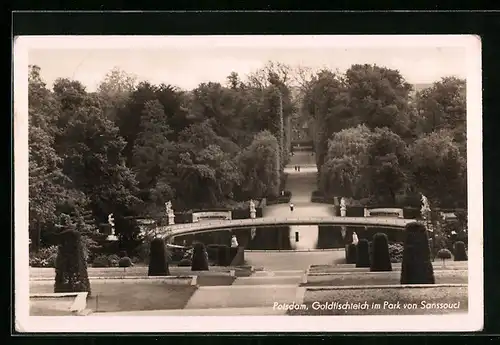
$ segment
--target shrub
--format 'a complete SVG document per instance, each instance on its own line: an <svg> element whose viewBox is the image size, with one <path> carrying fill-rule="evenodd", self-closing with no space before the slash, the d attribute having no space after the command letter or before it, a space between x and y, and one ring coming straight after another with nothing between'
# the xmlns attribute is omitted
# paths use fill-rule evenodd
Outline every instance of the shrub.
<svg viewBox="0 0 500 345"><path fill-rule="evenodd" d="M347 264L352 264L356 263L357 259L357 250L356 245L355 245L351 243L347 246L346 261Z"/></svg>
<svg viewBox="0 0 500 345"><path fill-rule="evenodd" d="M92 263L92 266L95 267L110 267L109 261L107 255L100 255L96 257L95 257Z"/></svg>
<svg viewBox="0 0 500 345"><path fill-rule="evenodd" d="M389 244L389 252L391 263L398 263L402 262L403 256L404 247L402 243L395 242L397 243L393 243Z"/></svg>
<svg viewBox="0 0 500 345"><path fill-rule="evenodd" d="M229 247L225 245L222 245L218 247L218 253L217 258L218 258L217 262L219 266L229 266L230 264L230 249Z"/></svg>
<svg viewBox="0 0 500 345"><path fill-rule="evenodd" d="M55 264L57 256L58 246L49 246L51 247L41 248L37 253L30 253L29 262L30 267L55 267Z"/></svg>
<svg viewBox="0 0 500 345"><path fill-rule="evenodd" d="M119 262L120 258L119 256L115 254L112 254L108 256L109 267L117 267Z"/></svg>
<svg viewBox="0 0 500 345"><path fill-rule="evenodd" d="M205 246L203 243L197 242L199 243L195 243L193 250L192 262L191 269L193 271L204 271L209 270L208 261L208 254L206 250Z"/></svg>
<svg viewBox="0 0 500 345"><path fill-rule="evenodd" d="M192 266L192 262L191 259L187 258L183 258L183 259L179 261L178 266L183 267L187 267Z"/></svg>
<svg viewBox="0 0 500 345"><path fill-rule="evenodd" d="M462 241L456 241L454 245L454 261L467 261L468 259L467 251L466 250L465 243Z"/></svg>
<svg viewBox="0 0 500 345"><path fill-rule="evenodd" d="M372 249L372 257L371 262L370 271L392 271L391 259L390 257L388 241L387 235L383 233L376 233L373 238Z"/></svg>
<svg viewBox="0 0 500 345"><path fill-rule="evenodd" d="M406 237L404 243L403 259L401 271L401 284L434 284L435 282L433 268L430 256L430 250L426 226L418 222L412 222L406 225L405 230Z"/></svg>
<svg viewBox="0 0 500 345"><path fill-rule="evenodd" d="M370 267L369 245L368 241L365 239L360 239L357 246L356 267Z"/></svg>
<svg viewBox="0 0 500 345"><path fill-rule="evenodd" d="M444 266L445 260L450 259L451 259L452 255L449 249L443 248L444 249L440 249L437 254L437 257L443 261L443 264Z"/></svg>
<svg viewBox="0 0 500 345"><path fill-rule="evenodd" d="M118 266L124 268L133 266L132 260L129 257L125 256L119 259Z"/></svg>
<svg viewBox="0 0 500 345"><path fill-rule="evenodd" d="M166 276L170 275L168 264L168 257L166 251L164 240L161 238L156 238L151 241L150 250L149 264L148 271L148 276Z"/></svg>
<svg viewBox="0 0 500 345"><path fill-rule="evenodd" d="M55 267L56 272L54 290L55 293L64 292L86 292L90 295L91 291L84 251L80 233L72 229L70 230L66 230L59 234L60 243L58 247L58 252Z"/></svg>

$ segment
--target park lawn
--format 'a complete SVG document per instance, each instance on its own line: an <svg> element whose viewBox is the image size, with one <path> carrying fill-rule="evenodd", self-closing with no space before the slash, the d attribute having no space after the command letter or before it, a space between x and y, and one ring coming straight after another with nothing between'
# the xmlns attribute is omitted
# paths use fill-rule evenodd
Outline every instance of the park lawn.
<svg viewBox="0 0 500 345"><path fill-rule="evenodd" d="M348 286L379 285L400 285L400 271L393 271L391 272L374 272L350 273L322 275L307 275L308 282L301 284L301 286ZM449 270L447 271L434 271L435 281L436 284L468 284L468 271L464 270Z"/></svg>
<svg viewBox="0 0 500 345"><path fill-rule="evenodd" d="M324 273L347 272L369 272L370 268L356 268L356 264L347 264L343 264L331 265L312 265L308 268L310 273ZM434 270L468 270L468 265L466 261L464 262L448 262L443 266L441 262L433 262L433 266ZM392 263L392 271L401 271L401 263Z"/></svg>
<svg viewBox="0 0 500 345"><path fill-rule="evenodd" d="M286 315L395 315L422 315L441 314L464 313L468 312L468 291L467 287L430 287L422 288L391 288L369 289L359 289L315 290L306 290L304 297L304 303L307 309L299 310L288 310ZM383 306L384 301L395 304L400 302L400 309L393 309L385 308L375 309L371 308L364 310L359 309L339 310L333 309L315 310L313 307L313 302L326 303L335 301L341 303L362 303L367 302L370 307L374 303L378 303ZM420 303L424 301L430 303L455 303L460 302L458 309L422 309ZM406 303L417 303L417 309L406 309L402 306Z"/></svg>
<svg viewBox="0 0 500 345"><path fill-rule="evenodd" d="M133 282L121 280L112 281L106 280L95 280L91 282L92 293L87 299L87 307L95 312L115 312L122 311L176 309L183 309L197 288L196 286L186 285L174 285L162 283L162 280L138 280ZM53 284L36 284L30 283L30 293L49 293L53 292Z"/></svg>
<svg viewBox="0 0 500 345"><path fill-rule="evenodd" d="M232 285L236 278L235 276L221 275L219 276L198 276L197 279L197 285L202 286L227 286Z"/></svg>

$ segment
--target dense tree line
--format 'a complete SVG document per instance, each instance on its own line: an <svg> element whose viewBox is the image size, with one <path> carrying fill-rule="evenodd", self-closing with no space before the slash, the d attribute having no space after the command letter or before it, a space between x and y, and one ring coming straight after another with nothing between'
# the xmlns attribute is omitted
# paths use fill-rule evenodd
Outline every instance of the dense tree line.
<svg viewBox="0 0 500 345"><path fill-rule="evenodd" d="M105 222L109 213L115 214L118 235L125 219L138 216L157 218L164 216L164 202L171 200L176 211L207 207L218 207L249 199L278 195L280 176L289 154L286 148L281 148L280 113L286 119L296 112L287 81L286 65L268 63L264 68L255 72L244 83L235 72L228 76L227 85L216 83L203 83L193 90L182 90L172 85L137 82L133 76L115 68L102 81L96 92L88 92L79 81L61 78L50 89L41 78L39 66L30 66L29 81L29 158L30 230L42 235L42 240L55 231L63 214L72 215L74 223L95 229Z"/></svg>
<svg viewBox="0 0 500 345"><path fill-rule="evenodd" d="M419 200L420 193L426 195L433 206L447 208L466 207L466 108L465 81L454 77L445 77L428 88L415 92L398 71L373 65L354 65L343 74L326 70L318 71L304 86L302 110L309 118L312 137L315 141L319 186L323 194L348 197L367 203L393 205Z"/></svg>
<svg viewBox="0 0 500 345"><path fill-rule="evenodd" d="M465 80L447 77L428 88L415 93L398 71L371 65L354 65L342 74L329 70L314 71L271 62L242 80L236 72L229 74L226 85L210 82L201 84L193 90L182 90L172 85L138 82L134 76L118 69L111 70L94 92L88 92L79 81L61 78L50 89L42 80L38 66L31 66L29 76L29 156L30 230L45 236L54 232L62 214L71 214L80 231L94 231L99 224L105 223L108 213L115 213L118 235L126 218L139 216L157 218L164 216L164 202L171 200L176 211L207 207L218 207L241 201L279 194L282 170L289 157L288 147L291 140L306 140L304 124L314 142L317 163L319 189L325 194L394 205L399 199L424 193L435 207L462 207L466 206L466 122ZM285 123L292 123L293 130L280 132L280 114Z"/></svg>

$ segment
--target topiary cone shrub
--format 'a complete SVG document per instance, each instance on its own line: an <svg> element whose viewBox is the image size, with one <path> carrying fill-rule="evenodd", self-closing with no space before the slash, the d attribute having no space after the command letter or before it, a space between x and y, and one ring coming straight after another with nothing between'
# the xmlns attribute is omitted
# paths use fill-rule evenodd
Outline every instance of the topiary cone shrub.
<svg viewBox="0 0 500 345"><path fill-rule="evenodd" d="M468 257L465 245L466 244L462 241L456 241L454 245L454 261L468 261Z"/></svg>
<svg viewBox="0 0 500 345"><path fill-rule="evenodd" d="M166 251L164 240L161 238L156 238L151 241L149 259L148 276L166 276L170 275L168 264L168 257Z"/></svg>
<svg viewBox="0 0 500 345"><path fill-rule="evenodd" d="M208 254L207 252L204 244L199 242L194 245L193 250L192 262L191 269L193 271L205 271L209 270L208 259Z"/></svg>
<svg viewBox="0 0 500 345"><path fill-rule="evenodd" d="M222 245L218 247L218 256L217 254L218 260L218 265L221 266L229 266L230 262L230 248L226 245Z"/></svg>
<svg viewBox="0 0 500 345"><path fill-rule="evenodd" d="M370 267L369 245L368 240L364 239L360 239L358 243L357 248L356 267Z"/></svg>
<svg viewBox="0 0 500 345"><path fill-rule="evenodd" d="M55 293L66 292L87 292L90 296L91 290L87 269L84 250L80 233L75 230L66 230L59 234L59 241L58 252L55 265L56 272L54 290Z"/></svg>
<svg viewBox="0 0 500 345"><path fill-rule="evenodd" d="M389 251L388 238L386 234L382 233L376 233L373 238L372 249L372 256L370 270L374 272L381 271L392 271L392 267L390 255Z"/></svg>
<svg viewBox="0 0 500 345"><path fill-rule="evenodd" d="M347 246L346 261L347 264L355 264L357 260L357 250L356 245L355 245L351 243Z"/></svg>
<svg viewBox="0 0 500 345"><path fill-rule="evenodd" d="M430 254L430 250L426 226L417 222L411 222L406 225L405 230L406 237L404 243L403 257L400 281L401 284L435 284L435 279Z"/></svg>

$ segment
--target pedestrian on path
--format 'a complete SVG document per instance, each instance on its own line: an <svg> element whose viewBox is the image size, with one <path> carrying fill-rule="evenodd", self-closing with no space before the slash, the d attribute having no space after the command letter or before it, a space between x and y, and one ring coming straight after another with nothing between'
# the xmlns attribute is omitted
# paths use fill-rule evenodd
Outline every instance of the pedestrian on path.
<svg viewBox="0 0 500 345"><path fill-rule="evenodd" d="M290 211L292 211L293 213L294 208L294 204L292 203L290 203Z"/></svg>
<svg viewBox="0 0 500 345"><path fill-rule="evenodd" d="M300 172L300 166L298 166L298 172Z"/></svg>

